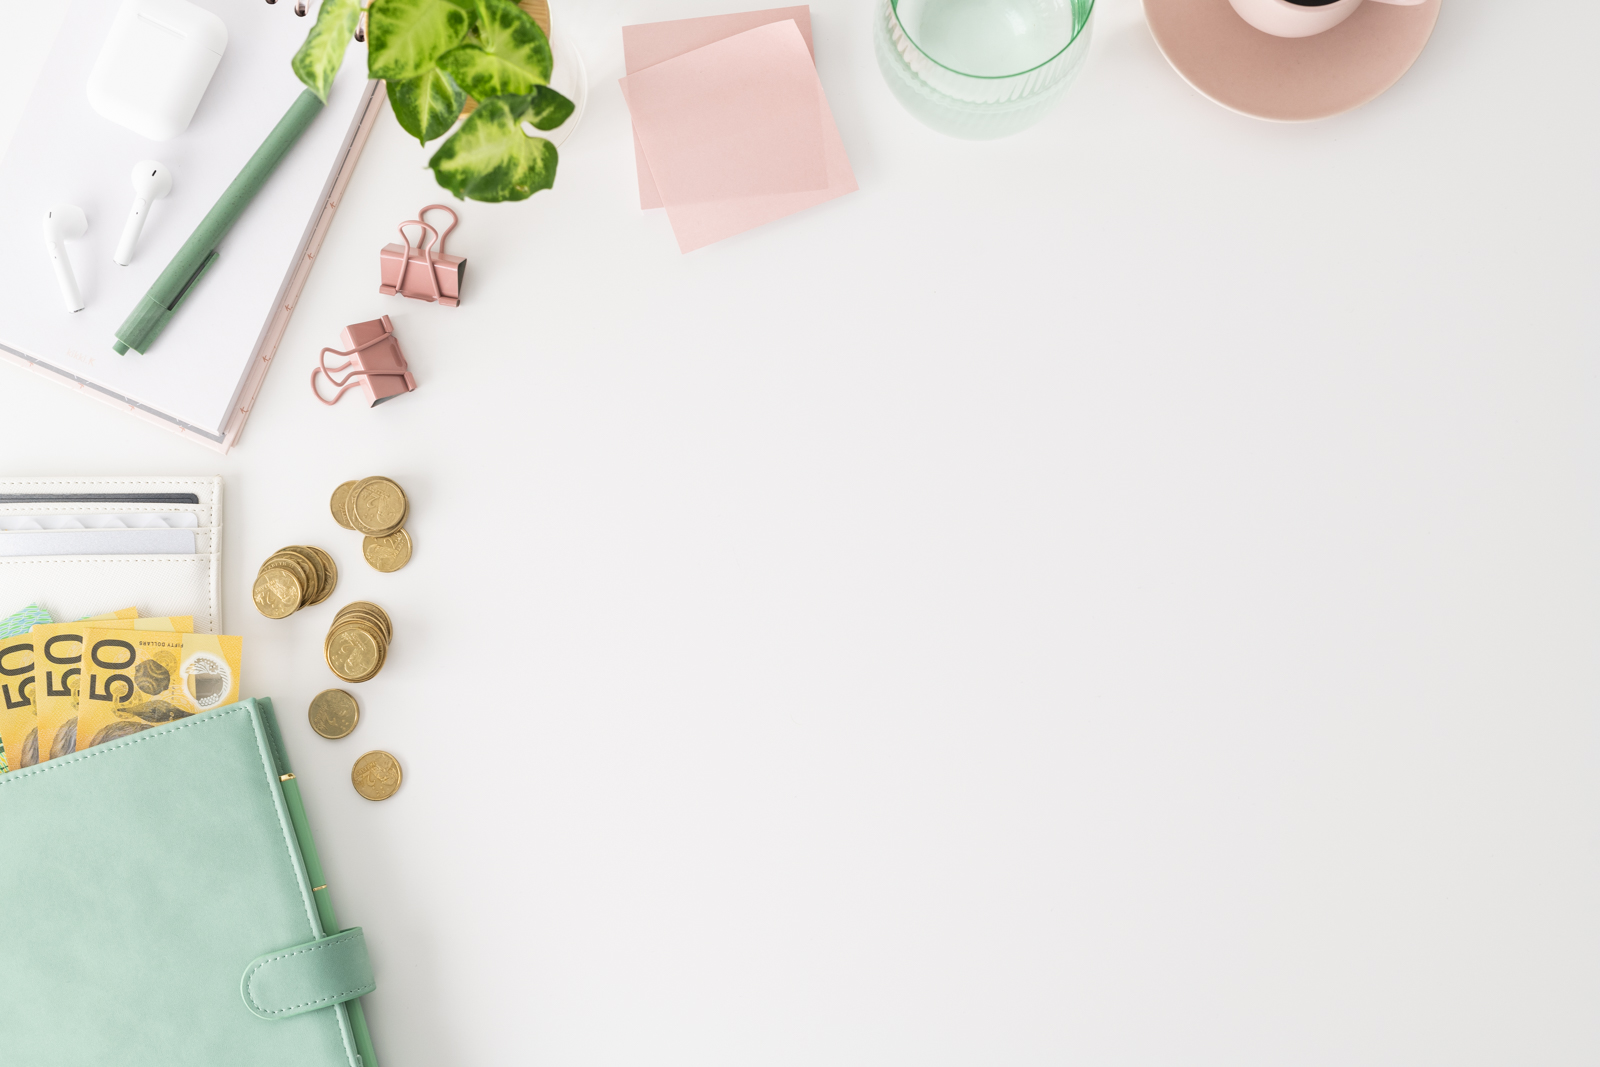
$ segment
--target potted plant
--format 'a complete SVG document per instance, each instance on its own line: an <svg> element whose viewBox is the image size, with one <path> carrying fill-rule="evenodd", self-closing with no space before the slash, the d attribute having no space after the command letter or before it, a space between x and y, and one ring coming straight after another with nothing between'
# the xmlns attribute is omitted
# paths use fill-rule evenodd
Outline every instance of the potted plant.
<svg viewBox="0 0 1600 1067"><path fill-rule="evenodd" d="M491 202L522 200L553 185L558 162L556 146L535 132L554 130L573 114L574 103L548 86L553 64L549 38L533 17L511 0L367 0L322 0L316 19L291 65L296 75L324 104L352 37L367 43L369 78L385 80L389 103L400 126L424 144L450 133L428 161L439 184L458 197ZM464 110L468 117L450 134Z"/></svg>

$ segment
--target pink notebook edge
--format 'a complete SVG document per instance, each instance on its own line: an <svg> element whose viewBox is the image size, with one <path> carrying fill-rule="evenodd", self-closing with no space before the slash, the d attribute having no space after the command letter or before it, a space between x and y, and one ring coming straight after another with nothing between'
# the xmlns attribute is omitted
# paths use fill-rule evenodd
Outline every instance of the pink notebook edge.
<svg viewBox="0 0 1600 1067"><path fill-rule="evenodd" d="M307 235L280 290L275 312L266 322L251 357L251 367L242 378L220 435L207 432L98 384L0 344L0 361L33 371L43 377L224 455L237 443L292 316L317 255L386 98L382 81L368 81L339 165L330 177L330 184L319 213L307 229Z"/></svg>

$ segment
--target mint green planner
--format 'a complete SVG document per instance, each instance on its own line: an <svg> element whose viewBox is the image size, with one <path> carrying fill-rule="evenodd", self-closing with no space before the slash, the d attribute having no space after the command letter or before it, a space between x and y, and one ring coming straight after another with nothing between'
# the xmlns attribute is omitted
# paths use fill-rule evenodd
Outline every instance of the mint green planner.
<svg viewBox="0 0 1600 1067"><path fill-rule="evenodd" d="M375 988L363 931L338 927L269 700L243 701L0 777L0 1063L57 1067L377 1067L358 997Z"/></svg>

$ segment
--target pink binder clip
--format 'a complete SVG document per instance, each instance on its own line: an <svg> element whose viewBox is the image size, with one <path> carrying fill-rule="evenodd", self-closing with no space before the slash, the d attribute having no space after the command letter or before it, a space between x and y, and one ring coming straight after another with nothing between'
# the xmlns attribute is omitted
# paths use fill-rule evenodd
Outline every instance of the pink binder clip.
<svg viewBox="0 0 1600 1067"><path fill-rule="evenodd" d="M319 366L313 369L311 376L312 391L322 403L332 406L349 390L359 385L365 389L372 407L396 396L416 390L416 385L393 331L391 320L385 315L380 319L349 325L340 334L347 350L323 348L319 356ZM331 400L322 396L317 384L318 374L325 376L338 391ZM347 358L346 362L330 368L325 361L329 353ZM348 371L343 378L334 377L337 373Z"/></svg>
<svg viewBox="0 0 1600 1067"><path fill-rule="evenodd" d="M386 245L380 252L381 283L379 293L430 301L453 307L459 305L460 286L467 259L443 253L444 240L459 222L456 213L446 205L434 204L422 208L417 219L401 223L398 229L403 243ZM441 210L450 215L452 221L441 234L423 220L428 211ZM419 227L418 243L413 247L406 231L409 226Z"/></svg>

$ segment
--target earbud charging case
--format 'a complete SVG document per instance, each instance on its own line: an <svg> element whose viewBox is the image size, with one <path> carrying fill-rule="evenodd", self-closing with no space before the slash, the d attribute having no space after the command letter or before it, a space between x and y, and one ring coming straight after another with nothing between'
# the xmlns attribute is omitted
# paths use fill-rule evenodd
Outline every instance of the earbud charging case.
<svg viewBox="0 0 1600 1067"><path fill-rule="evenodd" d="M93 109L107 119L154 141L165 141L186 130L227 46L227 27L217 15L184 0L125 0L116 16L109 35L90 74L86 93Z"/></svg>

